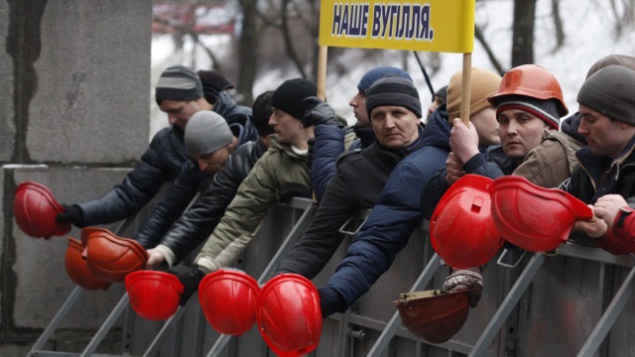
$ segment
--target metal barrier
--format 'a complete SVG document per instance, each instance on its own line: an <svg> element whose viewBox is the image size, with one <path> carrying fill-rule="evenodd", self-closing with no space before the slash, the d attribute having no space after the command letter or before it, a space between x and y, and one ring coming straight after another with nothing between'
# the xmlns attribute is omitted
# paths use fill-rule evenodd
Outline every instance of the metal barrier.
<svg viewBox="0 0 635 357"><path fill-rule="evenodd" d="M577 356L626 356L635 355L631 332L635 309L635 303L630 299L634 290L635 256L615 256L597 248L571 243L565 244L549 255L538 253L528 255L521 251L505 251L486 265L484 272L484 290L478 306L472 309L464 326L451 340L441 344L431 344L416 337L403 327L393 303L401 292L422 290L440 287L449 270L429 245L427 221L413 233L408 245L397 257L393 265L349 311L325 320L320 344L311 356ZM219 335L206 322L197 299L193 298L165 323L148 322L131 313L127 315L128 353L132 355L155 356L266 356L271 354L255 327L243 335L235 337ZM256 277L261 285L269 279L280 258L307 226L315 210L309 200L295 199L289 204L276 206L267 216L258 234L235 266ZM349 236L314 282L318 287L326 282L347 251ZM367 214L363 212L341 229L349 235L353 235ZM112 314L117 313L123 299Z"/></svg>

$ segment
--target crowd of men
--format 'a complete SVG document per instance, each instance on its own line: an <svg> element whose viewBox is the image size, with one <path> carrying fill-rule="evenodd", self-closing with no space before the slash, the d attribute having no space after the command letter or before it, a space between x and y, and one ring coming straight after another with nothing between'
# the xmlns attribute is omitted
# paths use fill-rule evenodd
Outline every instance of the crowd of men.
<svg viewBox="0 0 635 357"><path fill-rule="evenodd" d="M502 76L481 68L470 69L469 124L460 120L463 72L456 72L425 109L410 74L396 67L384 66L370 69L359 80L350 101L357 122L349 127L325 101L318 99L316 83L300 78L286 80L273 90L261 93L251 107L238 105L226 91L232 84L218 72L174 66L164 70L156 87L155 99L160 109L168 115L170 125L157 133L134 169L120 183L100 197L67 206L56 220L83 227L114 222L135 214L156 195L166 181L172 186L133 237L149 251L148 268L172 270L190 254L196 254L186 272L177 273L185 288L180 301L184 305L195 292L204 275L233 264L255 236L266 214L275 204L296 197L312 198L318 209L308 227L276 268L277 273L295 273L313 279L324 267L344 239L338 228L361 210L373 209L327 283L318 289L323 317L348 309L388 269L422 220L429 219L444 193L464 174L476 174L494 179L504 175L519 175L540 186L565 190L593 208L593 219L576 222L574 228L586 237L578 240L615 254L635 254L635 215L633 211L635 188L635 57L613 54L599 59L590 69L577 95L578 110L570 115L558 79L545 68L533 64L514 67ZM451 270L442 287L449 291L471 289L471 306L477 305L483 283L481 266Z"/></svg>

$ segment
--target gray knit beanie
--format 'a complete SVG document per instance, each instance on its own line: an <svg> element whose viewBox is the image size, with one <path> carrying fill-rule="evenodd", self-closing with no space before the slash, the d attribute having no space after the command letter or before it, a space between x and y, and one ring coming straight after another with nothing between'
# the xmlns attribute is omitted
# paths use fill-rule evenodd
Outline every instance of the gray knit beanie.
<svg viewBox="0 0 635 357"><path fill-rule="evenodd" d="M587 78L579 92L576 100L581 104L601 113L614 120L618 120L635 126L635 89L635 71L619 65L610 65L599 70Z"/></svg>
<svg viewBox="0 0 635 357"><path fill-rule="evenodd" d="M378 79L372 84L368 90L366 100L366 107L369 117L373 109L379 106L402 106L413 112L418 118L422 118L422 110L418 92L412 81L406 78L398 76L390 76Z"/></svg>
<svg viewBox="0 0 635 357"><path fill-rule="evenodd" d="M218 114L212 111L200 111L192 115L188 121L185 128L184 139L188 153L192 156L198 156L211 153L229 145L233 140L233 135L225 119Z"/></svg>
<svg viewBox="0 0 635 357"><path fill-rule="evenodd" d="M203 92L202 85L198 76L192 69L182 66L171 66L164 71L161 75L156 86L155 98L159 106L163 100L186 101L192 101L204 97Z"/></svg>

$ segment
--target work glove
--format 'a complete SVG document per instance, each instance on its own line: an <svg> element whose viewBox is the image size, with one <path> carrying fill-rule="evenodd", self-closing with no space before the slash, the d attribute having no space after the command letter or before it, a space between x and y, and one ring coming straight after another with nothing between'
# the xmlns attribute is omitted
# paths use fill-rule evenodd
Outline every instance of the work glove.
<svg viewBox="0 0 635 357"><path fill-rule="evenodd" d="M327 104L318 98L313 96L314 97L308 97L303 100L303 103L307 109L305 111L302 120L303 125L306 129L311 126L326 125L331 125L342 129L346 127L342 121L338 119L333 109Z"/></svg>
<svg viewBox="0 0 635 357"><path fill-rule="evenodd" d="M320 305L322 317L326 318L333 314L337 312L345 312L347 308L346 302L342 296L337 292L333 289L328 287L322 287L318 289L318 293L320 298Z"/></svg>
<svg viewBox="0 0 635 357"><path fill-rule="evenodd" d="M70 205L62 204L64 211L58 214L55 218L56 222L69 222L74 225L83 229L84 225L84 220L83 213L80 207L76 204Z"/></svg>
<svg viewBox="0 0 635 357"><path fill-rule="evenodd" d="M197 292L199 285L200 281L205 277L205 273L201 270L195 265L191 270L181 273L171 271L179 280L184 287L184 289L180 297L179 305L184 306L192 296Z"/></svg>
<svg viewBox="0 0 635 357"><path fill-rule="evenodd" d="M480 273L470 270L459 269L452 272L445 280L443 284L443 289L449 292L454 292L466 290L471 290L470 297L470 306L475 307L480 299L482 291L483 281L482 275Z"/></svg>

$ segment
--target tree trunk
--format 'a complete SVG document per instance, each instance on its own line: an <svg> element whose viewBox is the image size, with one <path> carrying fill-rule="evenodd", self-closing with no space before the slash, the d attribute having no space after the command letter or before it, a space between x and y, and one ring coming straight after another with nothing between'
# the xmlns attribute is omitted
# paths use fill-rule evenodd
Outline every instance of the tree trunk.
<svg viewBox="0 0 635 357"><path fill-rule="evenodd" d="M243 16L242 25L242 31L239 41L239 49L238 58L239 66L236 86L237 91L243 95L243 99L240 104L252 105L254 99L253 88L256 79L258 52L258 33L256 21L257 20L256 7L256 2L251 0L240 0L239 2Z"/></svg>
<svg viewBox="0 0 635 357"><path fill-rule="evenodd" d="M552 6L555 31L556 39L556 45L554 50L558 50L564 45L565 35L564 33L562 19L560 15L559 8L559 4L560 0L552 0Z"/></svg>
<svg viewBox="0 0 635 357"><path fill-rule="evenodd" d="M514 15L512 49L512 67L515 67L524 64L534 63L533 42L534 44L534 25L536 4L536 0L514 0Z"/></svg>

